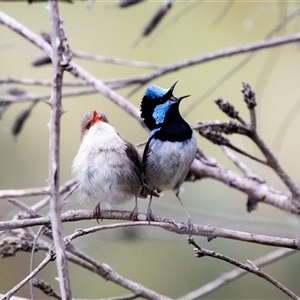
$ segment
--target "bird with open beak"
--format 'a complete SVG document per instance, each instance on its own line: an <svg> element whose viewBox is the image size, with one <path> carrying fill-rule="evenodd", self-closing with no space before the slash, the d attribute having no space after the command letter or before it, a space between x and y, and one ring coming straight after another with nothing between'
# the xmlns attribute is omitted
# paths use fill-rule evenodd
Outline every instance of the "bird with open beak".
<svg viewBox="0 0 300 300"><path fill-rule="evenodd" d="M93 211L94 218L98 221L101 217L100 203L105 202L110 206L121 204L131 199L135 198L135 206L131 213L131 220L136 220L138 213L138 208L137 197L146 198L149 193L143 183L141 164L141 158L136 148L130 143L122 138L113 126L109 124L107 117L102 113L98 111L94 111L86 114L81 121L81 144L77 154L73 161L72 170L74 177L78 182L80 191L83 197L95 202L96 205Z"/></svg>

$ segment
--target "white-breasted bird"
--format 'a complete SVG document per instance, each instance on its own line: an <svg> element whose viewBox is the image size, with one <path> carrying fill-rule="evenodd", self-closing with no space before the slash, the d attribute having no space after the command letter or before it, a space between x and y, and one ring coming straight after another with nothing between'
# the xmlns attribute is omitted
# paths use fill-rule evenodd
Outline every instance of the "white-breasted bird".
<svg viewBox="0 0 300 300"><path fill-rule="evenodd" d="M86 114L81 121L81 144L77 154L73 161L72 170L74 177L78 182L80 191L84 198L94 201L96 205L93 211L94 216L97 221L100 217L100 204L103 202L111 206L120 204L134 198L135 200L135 206L131 213L132 220L136 219L138 212L138 208L137 197L146 198L150 191L144 186L142 178L141 158L136 148L130 143L122 138L113 126L108 123L108 120L104 114L98 111L94 111Z"/></svg>

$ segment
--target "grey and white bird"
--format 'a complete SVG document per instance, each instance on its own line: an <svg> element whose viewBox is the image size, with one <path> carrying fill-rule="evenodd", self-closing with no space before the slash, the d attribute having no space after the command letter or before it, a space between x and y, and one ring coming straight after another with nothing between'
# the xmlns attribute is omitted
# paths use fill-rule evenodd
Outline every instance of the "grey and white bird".
<svg viewBox="0 0 300 300"><path fill-rule="evenodd" d="M180 114L179 107L181 100L189 96L184 96L177 98L172 93L177 82L168 89L165 89L155 85L150 85L146 90L141 103L141 116L150 131L149 138L144 150L142 161L143 176L145 182L150 189L159 192L172 189L185 211L191 226L192 220L190 215L187 211L179 195L180 188L188 173L195 156L197 148L196 139L190 127ZM152 218L153 220L151 205L152 196L150 196L147 215L149 223Z"/></svg>
<svg viewBox="0 0 300 300"><path fill-rule="evenodd" d="M108 123L108 120L104 114L98 111L94 111L86 114L81 121L81 144L77 154L73 161L72 170L74 178L78 181L79 186L79 190L84 198L94 202L96 205L93 211L94 216L97 221L100 217L100 204L103 202L111 206L120 204L135 198L135 206L131 213L132 220L136 219L138 212L138 208L137 197L147 198L147 188L143 185L141 163L141 158L137 150L133 145L122 138L113 126Z"/></svg>

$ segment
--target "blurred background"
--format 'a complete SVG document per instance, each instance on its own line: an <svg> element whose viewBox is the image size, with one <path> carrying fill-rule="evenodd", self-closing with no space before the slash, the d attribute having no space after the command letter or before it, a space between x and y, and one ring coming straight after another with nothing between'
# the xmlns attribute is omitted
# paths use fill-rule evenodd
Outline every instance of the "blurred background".
<svg viewBox="0 0 300 300"><path fill-rule="evenodd" d="M119 9L117 1L97 1L88 10L86 1L76 1L72 4L59 3L60 12L71 49L109 57L135 61L142 61L159 65L170 64L231 46L238 46L264 39L270 32L285 20L285 24L274 36L296 33L300 27L299 15L288 16L299 8L299 3L290 1L267 2L263 1L175 1L171 10L151 35L145 38L140 38L142 30L161 4L161 1L145 1L129 8ZM246 54L220 59L180 70L155 79L152 83L168 88L178 79L175 95L193 95L181 104L181 112L190 124L206 120L227 120L226 116L220 112L214 102L217 97L222 97L235 105L244 119L250 120L240 92L242 82L250 83L256 93L258 105L257 112L259 134L272 149L287 172L298 184L300 179L299 134L300 119L299 114L300 68L299 45L295 43L257 52L236 72L225 80L220 80L251 54ZM142 228L104 231L79 238L74 242L80 249L101 262L107 263L124 277L139 282L149 288L173 298L179 297L201 286L234 267L210 258L195 259L192 247L186 243L186 237L168 233L158 228ZM182 198L195 223L208 224L231 229L277 236L295 238L299 236L299 221L298 217L263 204L250 214L246 212L246 195L210 178L196 182L184 184L185 191ZM19 135L15 138L11 133L13 124L20 111L29 106L29 102L10 105L0 118L0 189L16 189L46 186L48 175L49 131L47 125L49 121L50 107L42 100L35 107ZM148 135L138 122L100 94L63 98L63 107L66 112L62 117L61 140L61 184L71 179L71 165L80 143L79 123L82 116L90 110L102 110L124 138L134 143L145 141ZM52 80L52 66L31 67L31 62L44 54L39 49L1 24L0 29L0 80L8 77ZM247 275L208 295L204 299L287 299L285 295L265 281L251 275ZM71 284L74 298L104 298L127 294L124 290L70 263ZM23 1L0 2L0 9L36 33L50 32L49 13L45 2L29 4ZM205 238L196 237L196 241L204 247L220 252L243 262L247 259L253 260L276 249L218 238L208 243ZM0 259L0 293L5 293L29 273L29 253L18 253L15 258ZM75 62L85 68L94 76L104 80L130 77L149 73L153 70L90 61L74 58ZM299 279L300 261L297 253L263 269L296 293L300 294ZM165 192L164 197L155 200L152 207L154 214L185 220L185 215L177 200L171 192ZM241 159L271 186L286 192L285 186L271 170L246 158ZM198 145L205 153L227 168L237 171L217 146L212 145L197 134ZM50 87L43 87L4 84L0 86L0 100L13 86L35 94L50 94ZM59 291L56 275L56 266L54 261L37 276L51 283ZM235 135L231 140L235 145L260 157L259 151L249 140ZM0 220L8 220L19 211L4 199L0 199ZM97 225L94 220L64 224L65 234L70 234L77 228L85 228ZM139 108L145 87L141 87L128 99ZM64 210L87 208L78 204L76 192L70 198ZM30 206L43 198L30 197L21 199ZM17 293L21 296L30 297L28 284ZM44 258L45 253L40 252L35 255L35 266ZM65 72L65 81L81 82ZM140 211L146 211L147 202L140 199ZM117 91L124 96L133 89L129 87ZM134 202L117 208L131 210ZM37 291L37 299L47 298ZM63 92L79 89L65 87ZM215 89L203 97L214 84Z"/></svg>

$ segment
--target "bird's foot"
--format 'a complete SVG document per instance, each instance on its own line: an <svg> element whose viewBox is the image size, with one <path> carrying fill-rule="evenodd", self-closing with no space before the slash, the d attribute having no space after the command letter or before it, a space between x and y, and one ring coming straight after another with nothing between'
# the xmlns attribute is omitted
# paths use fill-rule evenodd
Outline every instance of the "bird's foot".
<svg viewBox="0 0 300 300"><path fill-rule="evenodd" d="M135 206L131 213L130 212L130 217L132 221L133 222L138 220L138 207Z"/></svg>
<svg viewBox="0 0 300 300"><path fill-rule="evenodd" d="M94 207L93 212L93 216L95 220L96 218L96 220L99 225L99 219L102 220L101 217L101 212L100 203L99 203Z"/></svg>
<svg viewBox="0 0 300 300"><path fill-rule="evenodd" d="M187 221L187 231L189 235L189 238L191 238L192 234L193 236L194 226L193 221L191 217L189 217Z"/></svg>
<svg viewBox="0 0 300 300"><path fill-rule="evenodd" d="M150 221L154 221L154 216L150 207L149 209L148 207L147 212L147 220L149 225L150 225Z"/></svg>

